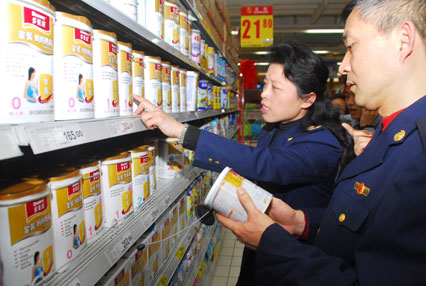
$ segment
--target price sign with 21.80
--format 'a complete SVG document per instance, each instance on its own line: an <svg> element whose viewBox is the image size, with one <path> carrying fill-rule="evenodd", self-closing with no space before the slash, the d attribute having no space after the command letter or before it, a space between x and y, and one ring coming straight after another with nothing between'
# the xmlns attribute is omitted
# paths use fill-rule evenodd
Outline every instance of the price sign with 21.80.
<svg viewBox="0 0 426 286"><path fill-rule="evenodd" d="M265 47L273 45L273 6L247 6L245 7L241 7L241 25L240 30L241 38L241 47Z"/></svg>

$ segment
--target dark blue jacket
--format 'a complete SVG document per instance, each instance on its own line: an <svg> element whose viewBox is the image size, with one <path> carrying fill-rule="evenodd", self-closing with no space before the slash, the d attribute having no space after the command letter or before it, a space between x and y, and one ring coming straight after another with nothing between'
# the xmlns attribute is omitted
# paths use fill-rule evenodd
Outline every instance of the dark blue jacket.
<svg viewBox="0 0 426 286"><path fill-rule="evenodd" d="M399 114L383 132L378 131L364 152L347 166L339 177L333 197L324 213L320 227L311 224L311 231L318 232L313 245L301 244L282 228L276 224L269 227L264 233L257 251L256 264L256 285L380 285L426 285L426 100L426 96ZM312 213L307 209L306 214L309 220Z"/></svg>

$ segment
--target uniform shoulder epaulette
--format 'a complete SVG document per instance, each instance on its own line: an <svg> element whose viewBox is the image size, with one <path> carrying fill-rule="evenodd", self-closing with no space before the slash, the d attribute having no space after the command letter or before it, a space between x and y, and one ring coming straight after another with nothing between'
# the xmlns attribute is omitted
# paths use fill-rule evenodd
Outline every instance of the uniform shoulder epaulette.
<svg viewBox="0 0 426 286"><path fill-rule="evenodd" d="M322 125L313 125L309 126L305 129L308 131L314 131L319 129L322 128Z"/></svg>
<svg viewBox="0 0 426 286"><path fill-rule="evenodd" d="M424 116L416 120L416 122L419 134L421 139L424 152L426 153L426 116Z"/></svg>

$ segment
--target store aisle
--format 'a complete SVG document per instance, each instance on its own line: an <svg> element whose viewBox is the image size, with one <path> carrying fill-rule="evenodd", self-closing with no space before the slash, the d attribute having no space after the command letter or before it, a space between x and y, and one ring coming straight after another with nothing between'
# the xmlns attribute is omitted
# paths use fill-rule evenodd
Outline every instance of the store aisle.
<svg viewBox="0 0 426 286"><path fill-rule="evenodd" d="M219 255L210 286L233 286L236 284L239 274L244 245L238 241L235 235L228 229L224 229L225 233L223 242L220 250Z"/></svg>

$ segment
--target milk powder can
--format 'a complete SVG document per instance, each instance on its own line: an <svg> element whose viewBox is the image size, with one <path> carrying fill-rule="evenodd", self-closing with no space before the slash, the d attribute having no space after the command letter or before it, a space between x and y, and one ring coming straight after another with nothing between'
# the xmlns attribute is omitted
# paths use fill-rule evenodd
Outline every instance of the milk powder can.
<svg viewBox="0 0 426 286"><path fill-rule="evenodd" d="M94 161L84 165L80 169L80 173L82 176L83 200L87 238L87 243L89 244L94 241L99 237L103 230L103 215L102 198L100 178L100 167L98 161Z"/></svg>
<svg viewBox="0 0 426 286"><path fill-rule="evenodd" d="M31 180L20 181L13 185L0 190L0 226L2 230L0 242L0 248L3 265L3 280L4 285L41 285L47 276L54 272L55 268L55 260L53 256L53 232L51 214L51 201L50 194L45 181L37 179L29 179Z"/></svg>
<svg viewBox="0 0 426 286"><path fill-rule="evenodd" d="M130 151L132 159L132 165L131 163L132 173L132 184L133 200L136 210L140 208L144 202L149 198L150 194L149 169L149 164L148 147L146 144L145 146L141 146Z"/></svg>
<svg viewBox="0 0 426 286"><path fill-rule="evenodd" d="M179 77L180 95L180 111L182 112L186 112L187 110L187 104L186 87L186 83L187 71L183 69L179 69Z"/></svg>
<svg viewBox="0 0 426 286"><path fill-rule="evenodd" d="M130 43L126 43L118 41L118 69L119 91L119 116L129 116L133 115L132 79L132 46Z"/></svg>
<svg viewBox="0 0 426 286"><path fill-rule="evenodd" d="M208 86L207 91L208 89L208 107L209 105L208 109L213 109L213 85L209 83Z"/></svg>
<svg viewBox="0 0 426 286"><path fill-rule="evenodd" d="M54 251L56 267L58 269L70 262L79 255L86 245L86 230L83 205L82 178L79 170L75 170L69 171L68 169L63 171L59 171L58 174L49 178L49 186L52 196L52 219L54 235Z"/></svg>
<svg viewBox="0 0 426 286"><path fill-rule="evenodd" d="M94 105L96 118L101 118L119 116L118 79L117 54L118 50L116 38L116 33L108 32L101 30L93 30L94 37L93 42L93 69L95 93Z"/></svg>
<svg viewBox="0 0 426 286"><path fill-rule="evenodd" d="M0 48L0 83L4 90L3 94L0 98L0 123L23 123L47 121L54 120L53 80L54 26L55 15L53 6L47 1L1 1L0 8L1 39Z"/></svg>
<svg viewBox="0 0 426 286"><path fill-rule="evenodd" d="M187 73L186 83L186 87L187 107L187 111L196 111L197 101L197 92L199 72L189 71Z"/></svg>
<svg viewBox="0 0 426 286"><path fill-rule="evenodd" d="M164 0L145 0L145 22L145 27L155 35L160 38L164 40Z"/></svg>
<svg viewBox="0 0 426 286"><path fill-rule="evenodd" d="M179 32L180 36L180 50L187 58L189 55L189 42L190 40L188 34L188 13L184 11L180 11L179 14L179 20L180 28Z"/></svg>
<svg viewBox="0 0 426 286"><path fill-rule="evenodd" d="M150 188L151 196L156 190L157 175L156 170L156 146L152 143L151 142L148 148L149 164L149 178Z"/></svg>
<svg viewBox="0 0 426 286"><path fill-rule="evenodd" d="M129 250L124 256L128 261L130 269L130 281L131 281L130 285L148 285L148 282L146 278L147 275L146 270L148 259L148 246L142 247L144 237L143 237L137 241L134 246L132 246Z"/></svg>
<svg viewBox="0 0 426 286"><path fill-rule="evenodd" d="M171 84L172 108L172 112L180 112L180 80L179 67L177 66L171 66Z"/></svg>
<svg viewBox="0 0 426 286"><path fill-rule="evenodd" d="M179 36L179 9L177 3L170 1L166 0L164 8L164 37L165 41L176 49L180 51Z"/></svg>
<svg viewBox="0 0 426 286"><path fill-rule="evenodd" d="M200 52L201 52L200 48L201 38L200 34L200 30L194 29L192 31L191 38L192 48L191 53L191 57L193 61L199 65L200 65Z"/></svg>
<svg viewBox="0 0 426 286"><path fill-rule="evenodd" d="M101 161L101 177L102 197L102 201L104 209L104 213L103 215L105 227L111 227L121 221L130 214L133 210L132 180L131 167L131 158L130 153L124 152L119 155L107 158Z"/></svg>
<svg viewBox="0 0 426 286"><path fill-rule="evenodd" d="M178 142L178 138L168 138L164 140L160 140L159 149L160 147L159 158L158 174L159 178L168 179L173 178L179 174L182 174L184 165L183 154L184 151L182 146Z"/></svg>
<svg viewBox="0 0 426 286"><path fill-rule="evenodd" d="M169 114L172 110L172 104L171 83L171 69L170 62L162 62L162 85L163 105L163 110Z"/></svg>
<svg viewBox="0 0 426 286"><path fill-rule="evenodd" d="M57 11L56 16L55 31L54 78L55 110L55 120L81 119L94 118L94 97L93 74L92 29L89 20L82 16L73 15Z"/></svg>
<svg viewBox="0 0 426 286"><path fill-rule="evenodd" d="M133 93L140 97L144 98L145 96L144 83L144 52L140 51L133 50L132 57L133 55L133 66L132 70L133 82ZM133 101L133 111L137 111L136 110L138 106L138 102L137 101Z"/></svg>
<svg viewBox="0 0 426 286"><path fill-rule="evenodd" d="M197 95L197 110L207 110L209 106L208 95L208 81L206 80L200 80L198 84Z"/></svg>
<svg viewBox="0 0 426 286"><path fill-rule="evenodd" d="M210 74L214 74L215 70L214 71L215 63L215 52L213 47L208 47L207 53L208 65L208 73Z"/></svg>
<svg viewBox="0 0 426 286"><path fill-rule="evenodd" d="M144 60L145 62L145 71L144 69L145 75L145 98L158 107L162 108L162 104L163 99L162 90L161 79L162 73L161 58L149 56L145 56Z"/></svg>
<svg viewBox="0 0 426 286"><path fill-rule="evenodd" d="M114 6L120 11L124 14L131 18L132 20L137 21L137 1L135 0L109 0L109 3Z"/></svg>

